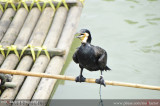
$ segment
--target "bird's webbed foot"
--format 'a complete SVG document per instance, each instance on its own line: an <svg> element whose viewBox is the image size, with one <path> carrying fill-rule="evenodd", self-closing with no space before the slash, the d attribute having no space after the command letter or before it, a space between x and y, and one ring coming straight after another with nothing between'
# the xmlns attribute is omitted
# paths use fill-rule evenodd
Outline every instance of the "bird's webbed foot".
<svg viewBox="0 0 160 106"><path fill-rule="evenodd" d="M81 75L80 75L76 77L75 81L78 82L85 82L86 78Z"/></svg>
<svg viewBox="0 0 160 106"><path fill-rule="evenodd" d="M98 84L102 85L106 87L105 81L104 80L102 76L101 75L99 79L96 79L95 83L96 82Z"/></svg>

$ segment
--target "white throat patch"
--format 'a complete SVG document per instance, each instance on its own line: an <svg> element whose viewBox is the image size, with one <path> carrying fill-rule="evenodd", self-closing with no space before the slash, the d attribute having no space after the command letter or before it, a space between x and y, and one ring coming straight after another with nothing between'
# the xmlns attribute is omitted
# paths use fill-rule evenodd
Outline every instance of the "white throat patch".
<svg viewBox="0 0 160 106"><path fill-rule="evenodd" d="M89 34L88 33L84 33L84 37L82 41L82 42L87 43L87 41Z"/></svg>

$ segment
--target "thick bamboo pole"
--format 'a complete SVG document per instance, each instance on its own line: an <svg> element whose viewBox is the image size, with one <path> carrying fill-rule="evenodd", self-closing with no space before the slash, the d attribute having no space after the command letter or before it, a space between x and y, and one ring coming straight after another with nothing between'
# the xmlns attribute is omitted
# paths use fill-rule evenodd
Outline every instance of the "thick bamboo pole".
<svg viewBox="0 0 160 106"><path fill-rule="evenodd" d="M68 14L67 10L66 8L62 6L63 7L58 8L58 10L56 12L51 28L45 41L43 45L47 46L47 48L50 48L48 49L56 47L56 46L58 42L60 38L61 40L61 34L63 31L63 29L66 23L65 22L67 18ZM32 98L32 100L39 99L41 99L45 97L45 96L49 97L51 93L52 89L52 87L50 87L54 84L50 83L52 81L47 79L43 78L45 79L41 79L41 80L38 87L37 88L37 89ZM48 66L46 70L46 72L51 74L53 71L54 70L47 71L49 66ZM59 64L52 64L52 66L59 66ZM53 61L54 61L53 59L54 57L50 60ZM65 34L68 36L68 33ZM51 66L51 62L49 63L50 65ZM49 89L47 89L48 87L49 84ZM53 69L54 68L50 67L51 68ZM67 43L62 43L65 44ZM59 55L58 57L60 57ZM56 67L55 69L57 69ZM54 43L51 43L52 42Z"/></svg>
<svg viewBox="0 0 160 106"><path fill-rule="evenodd" d="M65 0L65 1L67 4L68 5L76 5L79 0ZM23 1L24 0L18 0L18 2L17 1L14 1L14 4L17 8L18 4L19 1ZM32 1L26 1L26 5L29 6L32 4ZM58 3L59 2L53 1L51 2L56 6ZM39 2L40 6L43 6L44 2L40 1ZM0 2L0 4L4 7L5 6L5 2ZM36 7L37 6L35 2L33 5L33 7ZM47 7L50 6L49 3L45 6ZM11 5L8 5L8 7L11 7ZM21 7L23 6L22 4ZM46 0L44 0L44 1L45 1ZM63 6L63 3L62 4Z"/></svg>
<svg viewBox="0 0 160 106"><path fill-rule="evenodd" d="M3 14L2 10L0 10L0 19Z"/></svg>
<svg viewBox="0 0 160 106"><path fill-rule="evenodd" d="M12 21L8 29L7 30L7 31L1 41L0 44L4 46L4 47L12 45L15 41L18 35L19 31L20 31L23 24L25 20L28 13L26 9L24 8L22 8L18 10L14 18L12 17L9 19ZM4 59L4 58L1 54L0 56L1 60L0 58L0 63L3 63ZM14 14L11 12L15 12L11 9L9 13L11 14L11 13ZM10 15L12 16L14 15Z"/></svg>
<svg viewBox="0 0 160 106"><path fill-rule="evenodd" d="M30 44L34 46L41 46L43 43L46 37L52 21L55 11L50 7L46 7L48 8L45 8L41 15L39 20L36 26L35 27L35 28L32 34L33 36L32 35L29 41L29 45Z"/></svg>
<svg viewBox="0 0 160 106"><path fill-rule="evenodd" d="M7 32L5 34L2 40L1 40L1 43L3 46L8 46L12 44L15 42L16 38L20 30L21 30L21 28L25 20L28 13L27 10L24 9L24 8L22 8L17 11L16 15L15 15L14 20L13 17L10 17L10 19L12 22L11 22L10 26L8 26L9 24L6 24L7 25L6 28L5 28L2 30L7 29ZM14 69L16 66L19 60L18 59L16 56L14 56L14 54L9 55L5 60L5 61L4 61L4 58L3 59L1 59L0 63L2 63L2 61L4 61L2 65L1 68L5 68L5 69ZM10 11L8 10L9 12L7 12L9 15L6 16L13 16L14 15L15 11L13 11L11 8ZM12 12L14 12L12 13ZM24 15L22 16L22 15ZM5 18L5 17L4 18ZM6 17L7 18L7 17ZM9 20L8 20L9 21ZM13 21L12 20L13 20ZM8 29L7 28L8 28ZM14 61L14 62L13 62Z"/></svg>
<svg viewBox="0 0 160 106"><path fill-rule="evenodd" d="M5 46L9 46L14 43L18 35L18 34L20 31L23 25L28 14L27 10L24 8L22 8L18 10L14 18L12 16L11 21L13 18L13 20L10 25L6 33L1 41L1 45Z"/></svg>
<svg viewBox="0 0 160 106"><path fill-rule="evenodd" d="M5 99L14 100L15 96L16 98L17 93L19 90L19 89L21 86L25 78L25 76L13 75L13 78L11 83L15 83L16 85L17 86L13 89L11 88L7 88L2 94L0 98L1 99ZM32 66L33 61L31 56L24 56L21 60L21 61L16 69L17 70L22 70L29 71L31 66ZM5 85L7 83L6 81ZM13 53L12 55L14 55Z"/></svg>
<svg viewBox="0 0 160 106"><path fill-rule="evenodd" d="M57 79L66 80L75 81L75 77L71 76L59 75L53 75L52 73L52 75L44 73L42 73L28 72L24 71L12 70L0 69L0 73L8 74L19 75L28 76L39 77L48 78ZM160 90L160 86L156 86L144 85L140 84L126 83L122 82L110 81L106 81L108 80L105 81L106 85L121 86L129 87L140 88L147 89L156 90ZM84 82L91 83L95 83L95 80L97 79L86 78L86 81Z"/></svg>
<svg viewBox="0 0 160 106"><path fill-rule="evenodd" d="M13 17L14 17L15 13L15 12L12 8L8 8L4 13L2 17L1 16L0 25L0 41L2 39L6 32L11 22Z"/></svg>
<svg viewBox="0 0 160 106"><path fill-rule="evenodd" d="M30 38L38 21L41 14L40 10L37 8L32 8L27 17L21 30L14 44L14 45L19 46L17 47L24 46L22 47L27 46L25 45L29 42L28 41Z"/></svg>
<svg viewBox="0 0 160 106"><path fill-rule="evenodd" d="M20 99L31 99L33 94L34 94L34 93L41 78L39 77L27 77L22 86L16 98L17 100ZM43 73L45 70L48 64L49 60L46 56L42 55L35 61L35 62L30 72L33 73L31 72L36 73ZM28 92L27 93L27 94L24 93Z"/></svg>
<svg viewBox="0 0 160 106"><path fill-rule="evenodd" d="M10 88L14 88L18 85L16 83L10 82L5 82L5 84L1 86L4 87Z"/></svg>
<svg viewBox="0 0 160 106"><path fill-rule="evenodd" d="M48 49L48 47L46 46L44 47L47 47L47 50L51 58L52 57L56 55L57 57L57 55L60 56L65 54L65 49L53 48ZM18 45L17 50L17 51L20 55L22 51L25 46L21 46L19 47ZM24 55L30 55L31 53L31 51L28 47L23 54ZM6 54L7 54L8 49L6 47L4 50L5 55ZM39 50L38 49L34 49L35 54L37 54ZM43 51L42 49L41 55L45 55L44 49ZM12 50L11 53L13 52ZM57 41L58 41L58 40L57 39Z"/></svg>
<svg viewBox="0 0 160 106"><path fill-rule="evenodd" d="M27 43L29 39L32 34L32 32L34 29L34 28L36 25L41 13L38 8L33 8L29 13L27 17L19 34L14 44L15 45L19 47L20 46L25 46ZM8 67L13 64L16 64L17 67L16 70L22 70L29 71L32 65L33 61L31 56L24 56L21 60L19 64L17 63L19 62L11 59L17 58L15 59L18 60L18 57L14 54L10 54L7 58L8 58L10 59L8 60L12 62L11 63L6 65L6 67ZM24 80L25 76L23 76L13 75L12 83L13 82L17 83L17 85L15 89L11 89L9 88L4 91L1 96L1 99L7 99L14 100L15 96L16 96L18 91ZM13 56L9 58L10 57L9 56L11 55Z"/></svg>
<svg viewBox="0 0 160 106"><path fill-rule="evenodd" d="M45 8L41 15L39 20L36 26L30 39L29 44L32 44L34 46L41 46L43 43L46 37L54 16L55 11L50 7L46 7L48 8ZM22 86L18 94L17 95L16 99L31 99L33 94L37 87L39 83L40 79L40 78L31 77L27 77ZM42 55L38 57L33 66L31 70L31 72L36 72L43 73L45 70L49 62L49 60L46 56ZM26 94L24 93L29 92Z"/></svg>
<svg viewBox="0 0 160 106"><path fill-rule="evenodd" d="M64 7L62 6L58 8L56 12L55 17L54 16L53 22L47 36L43 45L44 46L46 46L48 50L49 50L56 47L56 46L58 42L64 26L66 20L67 14L67 9Z"/></svg>
<svg viewBox="0 0 160 106"><path fill-rule="evenodd" d="M66 54L63 56L62 57L58 56L53 57L50 62L47 68L45 73L50 74L58 75L61 71L63 67L64 63L69 52L70 47L74 37L74 33L76 33L76 29L78 25L78 23L81 13L82 7L76 6L72 6L74 7L71 7L68 13L65 25L64 26L61 36L61 37L57 45L57 48L64 49L66 49ZM51 93L56 82L56 79L52 79L42 78L42 80L41 80L36 92L35 93L32 99L32 100L37 99L49 99ZM53 70L54 69L56 70Z"/></svg>
<svg viewBox="0 0 160 106"><path fill-rule="evenodd" d="M13 18L15 14L15 12L12 8L8 8L4 13L2 17L1 16L0 25L0 39L1 41L6 32L12 20L12 16ZM0 55L0 66L2 64L4 60L4 57L1 53Z"/></svg>

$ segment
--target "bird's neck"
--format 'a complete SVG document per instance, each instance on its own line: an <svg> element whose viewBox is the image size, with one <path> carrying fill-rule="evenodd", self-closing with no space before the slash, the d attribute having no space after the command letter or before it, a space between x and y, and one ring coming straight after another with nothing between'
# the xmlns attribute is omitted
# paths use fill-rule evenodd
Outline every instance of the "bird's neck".
<svg viewBox="0 0 160 106"><path fill-rule="evenodd" d="M82 40L81 43L86 43L90 44L92 42L90 41L86 39L87 40Z"/></svg>
<svg viewBox="0 0 160 106"><path fill-rule="evenodd" d="M87 42L81 42L81 45L84 46L89 45L90 47L91 44Z"/></svg>

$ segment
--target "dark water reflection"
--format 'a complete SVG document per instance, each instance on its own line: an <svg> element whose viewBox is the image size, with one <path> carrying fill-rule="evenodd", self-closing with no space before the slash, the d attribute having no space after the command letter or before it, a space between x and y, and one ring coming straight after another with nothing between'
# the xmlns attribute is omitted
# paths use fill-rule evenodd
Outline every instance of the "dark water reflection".
<svg viewBox="0 0 160 106"><path fill-rule="evenodd" d="M108 53L108 66L113 70L109 72L104 72L104 79L109 80L124 82L136 83L160 86L160 0L86 0L85 6L81 17L80 24L78 30L82 28L87 28L91 31L93 38L92 44L100 46L105 49ZM54 90L53 99L99 99L99 85L95 84L81 83L77 83L69 81L58 81L57 85ZM102 88L102 98L105 99L160 99L160 91L132 88L113 86L108 85L108 86ZM74 39L74 41L64 68L62 74L73 76L78 76L80 70L77 64L72 61L72 55L76 49L80 44L79 40ZM84 69L84 76L88 78L99 78L100 72L90 72Z"/></svg>

